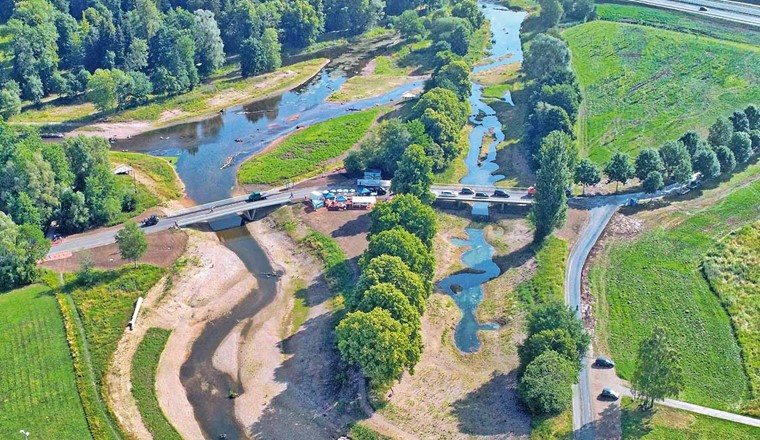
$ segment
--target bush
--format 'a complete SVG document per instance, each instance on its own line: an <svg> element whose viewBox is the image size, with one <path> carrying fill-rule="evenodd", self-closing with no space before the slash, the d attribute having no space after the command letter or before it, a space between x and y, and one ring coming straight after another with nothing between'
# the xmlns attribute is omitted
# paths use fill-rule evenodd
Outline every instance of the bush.
<svg viewBox="0 0 760 440"><path fill-rule="evenodd" d="M518 386L519 397L523 403L534 415L555 415L570 408L572 403L572 386L575 381L576 371L572 363L554 351L549 350L537 357L527 366Z"/></svg>

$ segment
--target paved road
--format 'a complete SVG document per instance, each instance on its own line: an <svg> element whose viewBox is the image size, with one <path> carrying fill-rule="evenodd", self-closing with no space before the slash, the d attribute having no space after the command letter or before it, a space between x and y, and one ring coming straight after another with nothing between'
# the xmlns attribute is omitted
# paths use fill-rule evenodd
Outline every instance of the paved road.
<svg viewBox="0 0 760 440"><path fill-rule="evenodd" d="M326 190L320 187L305 187L292 192L275 190L264 193L268 198L254 202L247 202L247 195L234 197L200 205L169 213L154 226L144 228L145 233L149 234L169 229L176 226L181 227L205 222L257 209L287 204L294 201L301 201L312 192ZM486 202L503 204L522 205L531 205L534 199L527 197L527 189L521 188L506 189L510 197L504 198L491 197L487 199L477 198L472 195L459 195L462 185L436 185L431 188L438 199L465 202ZM49 257L63 253L80 251L106 245L115 242L115 235L120 228L111 228L96 232L68 237L61 242L52 246L48 254ZM490 195L497 188L492 186L472 187L473 191L483 191ZM442 191L452 191L455 196L441 196Z"/></svg>
<svg viewBox="0 0 760 440"><path fill-rule="evenodd" d="M753 5L729 1L715 0L628 0L635 3L639 3L664 8L688 12L718 18L749 25L760 26L760 7ZM706 7L708 11L699 11L700 7Z"/></svg>

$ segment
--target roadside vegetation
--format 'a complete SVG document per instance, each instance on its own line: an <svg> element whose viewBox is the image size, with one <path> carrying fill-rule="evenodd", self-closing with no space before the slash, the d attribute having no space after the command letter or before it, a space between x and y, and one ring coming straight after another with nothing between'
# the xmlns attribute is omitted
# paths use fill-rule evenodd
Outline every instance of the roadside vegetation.
<svg viewBox="0 0 760 440"><path fill-rule="evenodd" d="M349 114L316 124L288 136L269 151L259 154L244 162L239 171L238 178L241 184L261 184L270 185L283 183L288 180L295 181L314 176L334 168L340 167L339 157L363 138L380 113L380 108Z"/></svg>
<svg viewBox="0 0 760 440"><path fill-rule="evenodd" d="M162 201L178 199L182 197L183 191L181 183L174 170L170 162L162 158L138 153L119 152L109 151L110 161L115 164L124 164L128 165L147 176L155 184L149 189L162 199Z"/></svg>
<svg viewBox="0 0 760 440"><path fill-rule="evenodd" d="M565 270L568 256L568 243L554 236L549 236L540 246L535 253L537 271L531 278L519 284L515 289L518 297L526 304L541 304L556 301L560 302L564 301Z"/></svg>
<svg viewBox="0 0 760 440"><path fill-rule="evenodd" d="M55 298L50 288L40 285L34 285L0 294L0 372L0 387L3 397L0 402L0 437L9 438L20 437L19 429L23 429L40 438L67 438L92 439L77 389L71 353L67 344L63 321Z"/></svg>
<svg viewBox="0 0 760 440"><path fill-rule="evenodd" d="M609 243L602 256L604 263L593 266L590 273L592 291L599 297L597 334L606 341L616 362L616 371L623 378L630 379L634 369L635 359L639 343L650 334L656 324L673 330L670 336L684 370L685 387L680 397L688 401L716 408L737 411L749 400L749 382L742 363L741 353L728 316L702 274L701 265L703 258L716 246L717 242L733 229L758 220L757 196L760 191L760 182L753 178L760 170L757 165L750 165L746 170L734 176L726 185L737 187L716 204L690 212L674 212L657 221L658 225L643 233L633 241ZM738 185L748 179L746 186Z"/></svg>
<svg viewBox="0 0 760 440"><path fill-rule="evenodd" d="M718 296L729 315L741 349L746 372L750 379L751 397L752 401L747 404L746 409L752 415L756 417L760 416L760 300L757 295L760 290L760 222L755 222L736 231L722 240L706 257L703 263L703 272L713 290Z"/></svg>
<svg viewBox="0 0 760 440"><path fill-rule="evenodd" d="M580 149L597 163L606 162L617 151L631 154L646 146L660 145L667 140L676 138L687 130L693 129L704 132L706 121L760 100L760 84L754 76L755 67L760 61L760 48L749 45L638 25L599 21L595 21L567 29L563 34L573 52L572 64L584 93L583 109L579 118Z"/></svg>
<svg viewBox="0 0 760 440"><path fill-rule="evenodd" d="M143 423L155 439L182 440L180 436L168 420L160 407L155 389L156 379L156 373L159 361L171 331L158 328L149 328L138 347L132 362L131 380L132 388L132 393L136 400Z"/></svg>
<svg viewBox="0 0 760 440"><path fill-rule="evenodd" d="M622 425L622 440L672 440L688 438L701 439L723 438L737 440L748 440L757 438L760 434L760 428L745 425L711 417L656 405L656 411L641 411L636 402L627 397L623 397L621 405Z"/></svg>

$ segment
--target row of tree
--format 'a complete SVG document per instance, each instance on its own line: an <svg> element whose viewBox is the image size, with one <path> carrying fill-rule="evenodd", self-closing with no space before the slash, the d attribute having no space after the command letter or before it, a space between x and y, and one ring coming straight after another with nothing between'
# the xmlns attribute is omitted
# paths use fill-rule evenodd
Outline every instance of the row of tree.
<svg viewBox="0 0 760 440"><path fill-rule="evenodd" d="M582 360L590 343L590 337L574 312L561 303L554 301L534 308L529 315L527 322L528 337L518 349L518 353L520 361L518 391L521 401L534 415L555 415L570 408L572 404L572 385L576 383Z"/></svg>
<svg viewBox="0 0 760 440"><path fill-rule="evenodd" d="M432 290L432 278L435 262L431 250L432 242L437 230L436 218L432 208L410 194L395 196L391 202L381 203L370 213L371 224L369 245L359 261L361 275L354 289L345 295L346 314L336 328L337 347L342 357L348 364L359 367L374 389L383 390L400 378L405 370L413 374L423 349L421 334L421 316L424 312L425 302Z"/></svg>
<svg viewBox="0 0 760 440"><path fill-rule="evenodd" d="M695 172L700 173L704 179L711 179L723 174L730 174L738 164L746 163L755 152L760 151L760 112L756 106L750 104L742 111L736 111L728 118L718 118L709 130L707 139L702 139L696 131L688 131L676 141L668 141L658 150L650 148L640 150L634 162L626 153L616 152L605 166L604 171L610 181L625 184L634 177L638 178L646 192L653 193L661 188L669 181L681 183L688 183ZM584 159L577 166L574 177L575 181L582 185L595 185L601 181L601 175L599 170L590 159Z"/></svg>
<svg viewBox="0 0 760 440"><path fill-rule="evenodd" d="M221 66L227 55L240 54L242 75L247 76L275 69L281 65L281 43L292 48L302 48L314 42L324 31L355 34L366 30L382 19L384 13L395 15L420 6L423 2L418 0L271 0L259 2L236 0L221 2L217 0L133 0L122 2L99 0L24 0L12 2L6 0L2 14L12 35L13 67L11 77L1 79L0 112L7 118L19 111L22 99L37 103L49 93L75 98L90 89L96 89L88 96L100 109L106 111L140 103L150 94L177 94L191 89ZM455 7L455 13L466 17L468 10ZM468 35L466 31L454 32L455 25L448 33ZM451 45L458 47L456 37L450 36ZM89 74L99 77L90 85ZM450 19L468 21L456 15ZM466 0L471 7L475 1Z"/></svg>

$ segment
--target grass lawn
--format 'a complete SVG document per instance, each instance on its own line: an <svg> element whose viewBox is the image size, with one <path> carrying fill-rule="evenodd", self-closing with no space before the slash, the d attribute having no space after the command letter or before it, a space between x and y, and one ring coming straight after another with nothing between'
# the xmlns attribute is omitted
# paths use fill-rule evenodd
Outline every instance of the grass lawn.
<svg viewBox="0 0 760 440"><path fill-rule="evenodd" d="M282 183L288 180L299 180L317 175L326 170L339 167L343 164L339 157L363 138L383 109L376 108L368 111L352 113L313 125L290 135L269 151L255 156L243 163L238 172L238 178L241 184L273 184Z"/></svg>
<svg viewBox="0 0 760 440"><path fill-rule="evenodd" d="M568 410L554 417L535 417L532 422L530 440L573 440L573 433L572 410Z"/></svg>
<svg viewBox="0 0 760 440"><path fill-rule="evenodd" d="M567 242L554 236L549 236L535 253L537 270L534 276L517 286L516 291L518 298L529 304L543 304L553 301L564 302L565 295L564 290L565 272L568 254L568 247Z"/></svg>
<svg viewBox="0 0 760 440"><path fill-rule="evenodd" d="M751 398L754 402L749 404L747 409L755 417L760 417L760 221L742 228L725 238L706 257L703 264L703 271L710 285L731 317L732 324L741 348L747 373L750 379Z"/></svg>
<svg viewBox="0 0 760 440"><path fill-rule="evenodd" d="M139 171L156 183L152 188L159 197L164 200L172 200L182 197L183 191L182 186L170 162L162 158L157 157L144 154L123 152L110 152L109 156L112 163L126 164Z"/></svg>
<svg viewBox="0 0 760 440"><path fill-rule="evenodd" d="M64 330L64 324L55 299L50 289L44 286L35 285L0 294L0 437L4 439L21 438L18 430L23 429L32 433L31 438L87 439L91 437L76 385L74 369Z"/></svg>
<svg viewBox="0 0 760 440"><path fill-rule="evenodd" d="M596 11L599 19L604 20L640 24L726 40L756 45L760 45L760 29L749 26L691 13L670 10L630 3L597 3Z"/></svg>
<svg viewBox="0 0 760 440"><path fill-rule="evenodd" d="M155 126L165 125L174 122L211 113L230 106L252 101L301 84L316 74L328 60L323 58L316 58L282 67L276 71L248 78L243 78L229 72L238 68L222 68L219 73L200 84L192 91L176 96L156 96L151 98L148 103L139 107L107 115L110 122L146 121L153 122ZM53 102L43 105L40 109L32 108L11 118L10 122L34 122L39 123L62 122L91 122L102 115L96 112L92 104L79 101L72 104L58 105Z"/></svg>
<svg viewBox="0 0 760 440"><path fill-rule="evenodd" d="M751 103L760 102L760 47L644 26L602 21L594 21L565 30L564 35L572 51L572 64L583 90L584 101L579 118L579 137L583 152L597 162L605 162L615 150L635 154L640 148L660 145L668 140L676 139L691 128L704 132L717 116L724 116Z"/></svg>
<svg viewBox="0 0 760 440"><path fill-rule="evenodd" d="M143 422L148 430L156 439L181 440L181 437L170 423L161 409L156 395L155 386L156 371L161 354L172 331L158 328L149 328L138 347L133 360L131 375L132 393L137 402Z"/></svg>
<svg viewBox="0 0 760 440"><path fill-rule="evenodd" d="M735 175L732 180L724 184L728 195L704 208L684 209L659 217L656 224L633 240L611 242L600 255L600 261L590 268L591 289L597 300L597 334L602 343L605 339L616 362L617 374L626 379L631 378L640 341L650 335L655 325L664 326L678 351L685 373L685 388L679 397L690 402L725 410L738 411L749 397L749 382L743 367L740 348L734 335L729 317L703 275L701 268L703 259L716 245L719 240L735 229L759 219L758 201L760 197L760 165L751 165L748 169Z"/></svg>
<svg viewBox="0 0 760 440"><path fill-rule="evenodd" d="M135 302L139 296L144 296L163 275L164 269L149 265L126 265L114 271L95 271L95 282L89 286L82 286L75 282L68 284L64 290L73 298L85 329L92 364L98 384L102 385L112 356L132 314Z"/></svg>
<svg viewBox="0 0 760 440"><path fill-rule="evenodd" d="M621 404L622 426L622 440L666 440L697 439L711 440L716 439L747 440L760 438L760 428L753 427L702 415L692 413L657 405L654 412L642 412L637 409L637 405L632 399L624 397Z"/></svg>

